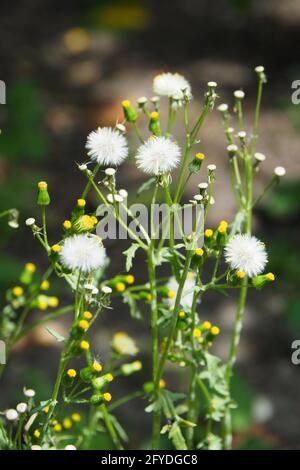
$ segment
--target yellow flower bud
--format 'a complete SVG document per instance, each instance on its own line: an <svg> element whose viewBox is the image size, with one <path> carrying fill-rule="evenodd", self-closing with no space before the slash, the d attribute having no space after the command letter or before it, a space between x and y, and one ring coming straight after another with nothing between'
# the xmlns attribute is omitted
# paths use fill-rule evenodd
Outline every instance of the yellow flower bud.
<svg viewBox="0 0 300 470"><path fill-rule="evenodd" d="M204 233L205 237L207 238L211 238L213 235L213 230L211 229L206 229Z"/></svg>
<svg viewBox="0 0 300 470"><path fill-rule="evenodd" d="M103 397L104 401L108 401L107 402L111 401L112 397L112 396L109 392L105 392L103 395Z"/></svg>
<svg viewBox="0 0 300 470"><path fill-rule="evenodd" d="M40 289L43 290L48 290L50 286L50 284L48 280L44 280L40 285Z"/></svg>
<svg viewBox="0 0 300 470"><path fill-rule="evenodd" d="M102 366L98 361L94 361L92 367L94 371L98 373L102 371Z"/></svg>
<svg viewBox="0 0 300 470"><path fill-rule="evenodd" d="M80 320L78 325L80 329L84 330L85 331L87 330L89 326L89 322L87 320L83 319L84 320Z"/></svg>
<svg viewBox="0 0 300 470"><path fill-rule="evenodd" d="M77 200L77 206L80 208L84 208L86 204L86 203L85 199L80 198L80 199Z"/></svg>
<svg viewBox="0 0 300 470"><path fill-rule="evenodd" d="M71 417L74 423L77 423L81 421L81 417L79 413L73 413Z"/></svg>
<svg viewBox="0 0 300 470"><path fill-rule="evenodd" d="M84 340L80 342L80 348L84 351L90 350L89 349L90 345L89 344L87 341Z"/></svg>
<svg viewBox="0 0 300 470"><path fill-rule="evenodd" d="M93 316L91 312L87 311L84 311L83 314L84 319L89 320L91 320Z"/></svg>
<svg viewBox="0 0 300 470"><path fill-rule="evenodd" d="M195 158L195 159L199 161L203 161L205 159L205 155L202 153L196 153Z"/></svg>
<svg viewBox="0 0 300 470"><path fill-rule="evenodd" d="M69 230L72 226L72 224L70 220L65 220L63 223L63 227L65 230Z"/></svg>
<svg viewBox="0 0 300 470"><path fill-rule="evenodd" d="M193 336L196 338L199 338L201 335L202 334L200 329L198 328L194 328L193 332Z"/></svg>
<svg viewBox="0 0 300 470"><path fill-rule="evenodd" d="M124 292L124 291L126 288L125 284L122 282L117 282L115 287L118 293L119 292Z"/></svg>
<svg viewBox="0 0 300 470"><path fill-rule="evenodd" d="M30 263L26 263L25 266L25 270L31 273L34 273L36 271L36 267L35 264L28 262Z"/></svg>
<svg viewBox="0 0 300 470"><path fill-rule="evenodd" d="M55 253L59 253L61 249L60 245L58 244L54 244L51 248L52 252Z"/></svg>
<svg viewBox="0 0 300 470"><path fill-rule="evenodd" d="M76 370L74 369L68 369L67 374L70 378L75 378L77 374Z"/></svg>
<svg viewBox="0 0 300 470"><path fill-rule="evenodd" d="M131 284L130 285L134 283L135 279L135 277L134 276L129 274L130 275L127 275L125 279L127 284Z"/></svg>
<svg viewBox="0 0 300 470"><path fill-rule="evenodd" d="M217 336L220 332L220 331L219 327L215 326L213 326L210 331L213 336Z"/></svg>
<svg viewBox="0 0 300 470"><path fill-rule="evenodd" d="M17 297L19 297L23 295L24 291L22 287L18 286L17 286L13 288L12 291L13 295Z"/></svg>
<svg viewBox="0 0 300 470"><path fill-rule="evenodd" d="M202 257L204 253L204 250L201 248L197 248L195 251L196 256Z"/></svg>

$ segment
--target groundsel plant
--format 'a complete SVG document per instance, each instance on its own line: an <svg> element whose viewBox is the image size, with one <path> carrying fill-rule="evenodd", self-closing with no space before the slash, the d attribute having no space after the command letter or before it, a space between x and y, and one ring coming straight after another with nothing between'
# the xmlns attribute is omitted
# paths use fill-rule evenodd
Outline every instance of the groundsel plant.
<svg viewBox="0 0 300 470"><path fill-rule="evenodd" d="M247 132L244 126L243 109L244 91L234 91L234 110L238 123L236 132L231 126L229 104L219 104L218 110L222 118L227 141L225 156L228 160L229 177L237 208L236 217L231 221L221 220L216 227L207 226L209 211L214 202L214 185L217 173L216 164L202 153L199 137L207 116L215 107L217 83L209 81L200 114L194 123L190 121L189 108L192 97L191 85L180 74L162 73L153 79L154 98L141 97L135 107L128 99L122 102L124 121L113 128L99 128L88 135L86 143L87 160L77 166L87 181L68 218L62 224L62 231L55 240L49 241L47 227L47 207L51 201L46 181L39 182L37 200L41 210L41 221L30 218L25 223L42 247L49 261L49 269L39 276L33 263L26 264L18 284L7 291L7 303L1 315L1 335L7 343L7 362L15 344L33 329L44 324L49 332L62 346L55 384L48 400L40 402L33 390L24 389L24 401L2 412L0 420L0 444L3 448L32 449L87 449L95 435L108 432L116 449L123 449L127 444L127 435L114 412L130 400L142 399L147 401L145 409L152 421L152 449L160 449L168 437L175 449L230 449L232 444L231 412L235 405L231 397L231 380L238 350L248 290L261 288L275 280L274 274L267 271L267 247L252 234L252 212L265 194L286 173L283 167L275 168L273 177L261 194L256 194L252 184L266 156L256 150L257 133L263 87L266 81L263 66L255 68L258 81L258 90L252 128ZM142 369L138 345L126 332L116 332L111 341L111 359L105 364L94 356L89 334L95 322L101 328L101 316L114 306L115 296L121 296L131 313L133 321L143 321L145 332L151 331L152 371L142 389L114 401L109 384L121 376L129 377ZM202 315L201 310L208 290L219 294L237 291L239 296L235 321L233 325L228 357L225 361L214 355L212 347L220 334L220 328ZM145 181L137 193L145 192L151 195L149 229L125 205L128 193L118 182L118 167L129 155L126 132L132 127L138 142L132 152L138 169L145 174ZM129 243L118 273L112 278L105 278L108 255L97 229L108 207L115 221L128 236ZM70 287L74 300L70 305L58 308L58 299L46 292L50 287L49 278L55 275ZM174 224L180 225L179 210L188 206L201 209L193 223L193 230L186 237L183 228L180 243L174 237ZM184 390L169 390L166 371L170 363L184 372L188 379ZM131 273L137 250L143 252L148 274L147 283L139 284ZM48 321L63 315L72 316L68 336L63 337L47 325ZM170 209L168 223L157 223L152 210L158 201L164 201ZM191 200L184 202L185 189L191 178L198 182L198 191ZM183 125L186 139L180 143L172 133L175 121ZM88 202L91 192L98 197L101 210ZM161 117L160 106L165 100L168 111L166 122ZM42 311L53 307L50 313L29 319L34 310ZM80 406L85 417L90 406L89 418L81 421ZM150 311L150 317L142 318L145 307Z"/></svg>

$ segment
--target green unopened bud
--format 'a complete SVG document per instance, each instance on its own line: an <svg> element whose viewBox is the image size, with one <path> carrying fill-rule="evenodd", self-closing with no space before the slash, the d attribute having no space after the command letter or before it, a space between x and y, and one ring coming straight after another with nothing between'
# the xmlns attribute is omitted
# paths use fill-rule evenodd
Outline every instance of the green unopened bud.
<svg viewBox="0 0 300 470"><path fill-rule="evenodd" d="M127 376L138 371L142 369L142 365L141 361L135 361L131 363L123 364L121 367L121 372L125 375Z"/></svg>
<svg viewBox="0 0 300 470"><path fill-rule="evenodd" d="M150 115L149 130L156 136L157 136L161 135L160 122L159 118L159 114L157 111L153 111Z"/></svg>
<svg viewBox="0 0 300 470"><path fill-rule="evenodd" d="M95 393L95 395L94 393L90 399L90 403L93 405L98 405L102 403L103 399L101 394Z"/></svg>
<svg viewBox="0 0 300 470"><path fill-rule="evenodd" d="M128 122L136 122L138 118L138 115L136 111L131 104L132 103L128 100L124 100L122 103L123 110L125 118Z"/></svg>
<svg viewBox="0 0 300 470"><path fill-rule="evenodd" d="M83 382L88 383L92 380L94 376L94 372L93 371L90 367L87 367L80 370L80 377Z"/></svg>
<svg viewBox="0 0 300 470"><path fill-rule="evenodd" d="M38 195L37 204L40 205L45 205L45 206L50 204L50 197L47 188L48 184L44 181L40 181L38 184Z"/></svg>
<svg viewBox="0 0 300 470"><path fill-rule="evenodd" d="M255 288L259 290L260 289L268 282L272 282L276 279L275 278L274 274L270 272L266 274L253 277L252 280L252 284Z"/></svg>

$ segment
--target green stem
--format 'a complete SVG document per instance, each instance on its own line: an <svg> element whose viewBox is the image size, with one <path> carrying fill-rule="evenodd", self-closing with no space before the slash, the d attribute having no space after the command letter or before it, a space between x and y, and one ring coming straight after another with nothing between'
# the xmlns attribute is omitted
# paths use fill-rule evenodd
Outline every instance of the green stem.
<svg viewBox="0 0 300 470"><path fill-rule="evenodd" d="M124 450L124 449L118 437L114 427L111 421L105 404L103 403L100 407L105 424L113 442L117 450Z"/></svg>
<svg viewBox="0 0 300 470"><path fill-rule="evenodd" d="M155 382L157 388L163 373L167 357L174 335L178 318L178 314L180 309L180 303L183 291L187 276L190 267L192 256L192 251L188 251L186 258L184 269L180 279L177 293L175 303L172 320L169 332L165 346L161 357L159 362L157 375Z"/></svg>

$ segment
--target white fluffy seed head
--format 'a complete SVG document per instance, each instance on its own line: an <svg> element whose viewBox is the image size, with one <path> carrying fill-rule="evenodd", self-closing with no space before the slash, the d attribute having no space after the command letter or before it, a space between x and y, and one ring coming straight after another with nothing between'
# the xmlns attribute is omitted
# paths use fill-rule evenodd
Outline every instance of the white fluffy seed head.
<svg viewBox="0 0 300 470"><path fill-rule="evenodd" d="M279 177L281 177L285 175L286 174L286 170L285 168L281 166L277 166L274 170L274 174Z"/></svg>
<svg viewBox="0 0 300 470"><path fill-rule="evenodd" d="M262 273L267 262L267 255L264 244L256 238L256 237L244 234L237 234L231 238L225 247L225 256L226 262L230 265L232 269L245 272L246 276L252 277Z"/></svg>
<svg viewBox="0 0 300 470"><path fill-rule="evenodd" d="M193 196L193 199L197 201L197 202L201 202L203 200L203 196L199 194L197 194Z"/></svg>
<svg viewBox="0 0 300 470"><path fill-rule="evenodd" d="M65 450L77 450L76 446L70 444L65 446Z"/></svg>
<svg viewBox="0 0 300 470"><path fill-rule="evenodd" d="M217 87L217 83L214 81L209 81L207 84L208 87L211 88L215 88Z"/></svg>
<svg viewBox="0 0 300 470"><path fill-rule="evenodd" d="M244 91L240 90L236 90L235 92L234 90L234 97L237 99L242 99L246 96L245 95Z"/></svg>
<svg viewBox="0 0 300 470"><path fill-rule="evenodd" d="M193 273L189 273L185 282L180 303L184 309L189 309L192 307L194 290L195 286L195 277ZM168 289L176 294L179 286L177 280L173 276L169 281L167 285ZM176 297L166 299L167 304L171 307L174 307L176 299Z"/></svg>
<svg viewBox="0 0 300 470"><path fill-rule="evenodd" d="M31 389L24 389L24 395L29 398L33 398L34 397L36 393L35 390Z"/></svg>
<svg viewBox="0 0 300 470"><path fill-rule="evenodd" d="M119 166L128 155L128 151L127 142L124 136L120 132L108 127L99 128L96 130L91 132L87 137L86 148L91 159L102 165Z"/></svg>
<svg viewBox="0 0 300 470"><path fill-rule="evenodd" d="M255 152L254 157L258 162L262 162L265 161L266 157L263 153L257 152Z"/></svg>
<svg viewBox="0 0 300 470"><path fill-rule="evenodd" d="M153 89L154 93L161 96L174 97L178 99L183 99L185 92L188 97L191 97L191 87L188 81L181 75L177 73L174 74L170 73L163 73L156 76L153 81Z"/></svg>
<svg viewBox="0 0 300 470"><path fill-rule="evenodd" d="M218 111L222 112L226 112L228 109L228 105L224 103L222 104L220 104L217 109L218 109Z"/></svg>
<svg viewBox="0 0 300 470"><path fill-rule="evenodd" d="M62 264L71 271L80 270L85 273L88 273L98 268L104 264L106 253L100 238L94 235L86 234L80 234L66 238L59 253Z"/></svg>
<svg viewBox="0 0 300 470"><path fill-rule="evenodd" d="M21 414L26 412L28 406L27 403L22 402L20 403L16 406L16 408L17 412Z"/></svg>
<svg viewBox="0 0 300 470"><path fill-rule="evenodd" d="M5 413L6 419L10 421L14 421L18 419L18 412L14 409L8 409Z"/></svg>
<svg viewBox="0 0 300 470"><path fill-rule="evenodd" d="M181 152L179 146L168 138L162 137L152 137L138 148L136 158L137 166L143 171L148 174L157 175L167 173L176 168L180 160Z"/></svg>
<svg viewBox="0 0 300 470"><path fill-rule="evenodd" d="M200 183L198 185L199 190L200 189L207 189L208 187L208 183L204 182Z"/></svg>

